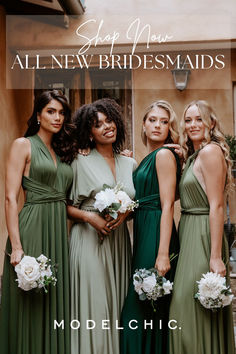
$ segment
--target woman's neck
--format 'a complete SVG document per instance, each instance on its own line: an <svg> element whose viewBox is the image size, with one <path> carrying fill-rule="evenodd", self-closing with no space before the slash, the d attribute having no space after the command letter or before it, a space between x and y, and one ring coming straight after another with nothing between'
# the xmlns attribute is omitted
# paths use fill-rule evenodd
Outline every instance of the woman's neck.
<svg viewBox="0 0 236 354"><path fill-rule="evenodd" d="M51 133L44 131L40 129L37 134L48 148L51 148L52 147L52 143L53 133Z"/></svg>
<svg viewBox="0 0 236 354"><path fill-rule="evenodd" d="M202 142L193 142L193 146L194 150L195 151L199 150Z"/></svg>
<svg viewBox="0 0 236 354"><path fill-rule="evenodd" d="M148 154L157 149L163 146L164 144L164 142L159 142L147 141L147 148Z"/></svg>
<svg viewBox="0 0 236 354"><path fill-rule="evenodd" d="M112 144L110 144L106 145L96 144L96 148L99 153L105 158L114 158L114 154Z"/></svg>

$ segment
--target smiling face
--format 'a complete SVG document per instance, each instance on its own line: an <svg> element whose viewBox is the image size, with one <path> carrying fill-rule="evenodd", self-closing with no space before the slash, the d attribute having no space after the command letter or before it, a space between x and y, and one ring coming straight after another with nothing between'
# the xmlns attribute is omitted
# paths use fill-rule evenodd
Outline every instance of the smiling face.
<svg viewBox="0 0 236 354"><path fill-rule="evenodd" d="M143 122L143 128L147 138L147 142L149 141L153 143L164 144L168 136L169 132L169 114L164 108L157 106L152 108L152 109L148 114L146 118L145 122Z"/></svg>
<svg viewBox="0 0 236 354"><path fill-rule="evenodd" d="M107 144L111 144L115 142L116 140L117 132L117 128L115 122L113 121L104 114L100 112L98 112L97 117L98 115L98 120L92 127L91 132L91 136L96 144L106 145Z"/></svg>
<svg viewBox="0 0 236 354"><path fill-rule="evenodd" d="M193 143L195 145L199 145L203 142L205 135L205 131L206 127L203 122L201 115L197 106L198 105L192 105L186 110L184 121L185 119L185 130L189 138Z"/></svg>
<svg viewBox="0 0 236 354"><path fill-rule="evenodd" d="M58 133L61 129L64 121L65 115L64 109L62 105L58 100L52 99L42 110L37 116L38 122L40 122L40 127L39 131L41 130L45 131L49 133Z"/></svg>

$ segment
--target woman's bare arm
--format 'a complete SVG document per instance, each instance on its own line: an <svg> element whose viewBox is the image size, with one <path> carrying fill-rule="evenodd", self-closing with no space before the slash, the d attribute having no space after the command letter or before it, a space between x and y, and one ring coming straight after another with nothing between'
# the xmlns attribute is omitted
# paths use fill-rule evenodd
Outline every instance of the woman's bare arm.
<svg viewBox="0 0 236 354"><path fill-rule="evenodd" d="M102 238L110 233L111 231L107 226L107 221L101 217L101 216L96 213L83 210L77 208L73 206L67 206L67 213L69 218L77 222L83 222L88 223L94 228L95 228L99 235L101 239Z"/></svg>
<svg viewBox="0 0 236 354"><path fill-rule="evenodd" d="M199 155L200 168L203 176L206 188L206 192L210 207L209 218L210 226L211 244L210 271L219 273L221 276L225 276L226 272L225 266L222 260L222 243L224 219L224 190L226 174L226 167L224 157L220 147L215 144L210 144L203 148Z"/></svg>
<svg viewBox="0 0 236 354"><path fill-rule="evenodd" d="M170 268L169 252L169 248L172 231L173 224L174 204L175 200L176 180L176 167L177 169L175 158L172 152L167 149L161 149L156 155L156 167L159 185L160 196L162 212L161 218L160 231L160 240L157 258L156 260L155 267L158 271L159 275L164 276Z"/></svg>
<svg viewBox="0 0 236 354"><path fill-rule="evenodd" d="M5 205L6 219L7 227L12 248L11 258L10 263L14 266L19 263L23 254L23 251L20 239L18 217L18 201L22 178L23 175L26 168L27 163L29 163L31 151L30 150L30 141L24 138L20 138L16 140L12 144L7 162L6 172Z"/></svg>

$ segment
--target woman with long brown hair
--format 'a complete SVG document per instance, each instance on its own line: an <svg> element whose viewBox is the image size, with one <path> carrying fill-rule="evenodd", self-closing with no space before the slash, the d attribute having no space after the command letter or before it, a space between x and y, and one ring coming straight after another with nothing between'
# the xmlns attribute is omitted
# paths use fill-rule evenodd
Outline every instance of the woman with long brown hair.
<svg viewBox="0 0 236 354"><path fill-rule="evenodd" d="M0 319L0 341L2 354L70 354L69 271L66 214L66 194L72 182L73 175L71 167L64 162L69 162L71 146L70 139L70 133L72 129L70 109L67 99L59 90L44 91L35 101L33 113L28 122L29 127L24 137L17 139L13 142L7 162L6 181L6 200L5 205L7 226L9 234L6 247L6 253L2 283L2 297ZM57 264L56 287L50 286L47 294L33 290L25 291L17 287L15 267L24 255L37 258L42 254L51 260L52 264ZM17 204L21 185L25 193L25 203L18 217ZM54 321L60 322L62 319L65 323L64 329L54 329Z"/></svg>

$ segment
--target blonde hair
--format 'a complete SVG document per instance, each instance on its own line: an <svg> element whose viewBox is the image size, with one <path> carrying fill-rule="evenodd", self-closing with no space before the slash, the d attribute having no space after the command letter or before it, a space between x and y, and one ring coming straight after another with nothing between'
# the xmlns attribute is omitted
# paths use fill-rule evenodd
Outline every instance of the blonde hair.
<svg viewBox="0 0 236 354"><path fill-rule="evenodd" d="M143 118L143 123L145 122L149 114L153 108L158 107L162 108L168 113L169 117L169 133L165 143L177 143L179 138L177 122L177 116L169 102L168 102L164 100L159 100L154 102L146 109L145 114ZM142 128L141 134L141 138L145 146L147 143L147 138Z"/></svg>
<svg viewBox="0 0 236 354"><path fill-rule="evenodd" d="M196 100L188 104L185 108L180 123L180 144L183 149L183 153L185 160L194 153L193 143L189 138L186 132L185 127L185 116L187 111L191 106L195 105L197 106L205 128L204 138L202 143L200 147L201 148L212 142L213 142L220 146L224 156L227 166L227 175L226 188L227 190L231 187L232 183L231 167L232 165L230 158L229 148L225 140L225 137L223 133L221 128L220 123L214 111L207 101L201 100Z"/></svg>

